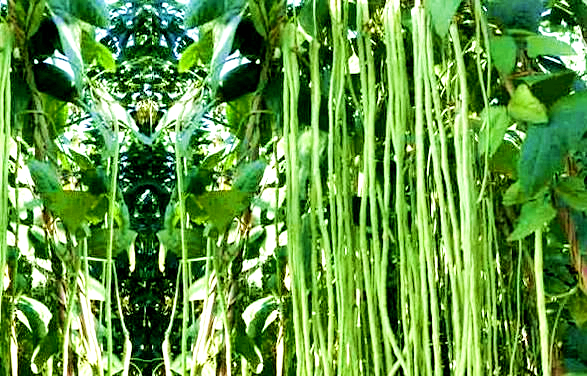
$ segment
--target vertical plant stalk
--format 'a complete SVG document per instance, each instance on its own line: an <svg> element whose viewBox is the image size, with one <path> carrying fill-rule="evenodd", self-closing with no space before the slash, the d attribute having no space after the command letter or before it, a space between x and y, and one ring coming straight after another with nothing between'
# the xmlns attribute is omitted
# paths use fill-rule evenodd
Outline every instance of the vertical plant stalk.
<svg viewBox="0 0 587 376"><path fill-rule="evenodd" d="M327 293L327 339L324 338L320 314L317 315L317 329L319 333L320 347L324 365L324 371L327 376L332 374L334 325L335 321L335 307L333 285L331 234L329 234L328 227L324 217L322 182L320 167L321 151L320 131L319 127L320 119L321 86L320 71L320 60L319 56L320 42L314 38L310 43L311 104L312 151L311 165L312 177L311 187L312 191L311 199L312 211L311 215L314 223L317 220L320 231L320 244L322 249L319 249L320 259L324 259L326 274L325 284ZM317 282L317 274L314 274L312 279L313 289L318 293ZM319 247L313 246L313 255ZM314 241L318 240L318 236L313 236ZM315 29L318 21L314 20ZM315 30L314 35L318 35L318 30ZM312 230L316 228L313 223ZM313 5L316 6L316 0Z"/></svg>
<svg viewBox="0 0 587 376"><path fill-rule="evenodd" d="M454 57L456 64L456 74L458 78L457 95L457 112L455 120L455 134L454 138L457 167L457 180L459 192L461 214L460 223L465 277L464 284L464 327L465 333L463 334L467 340L463 342L460 352L467 353L466 361L467 375L482 375L484 366L481 350L484 346L481 340L481 331L479 313L479 300L477 296L479 289L479 277L481 273L479 266L479 257L477 253L478 239L477 206L475 198L475 191L474 165L470 155L474 155L471 143L471 138L468 120L468 95L466 77L466 70L463 57L463 53L460 43L460 38L456 24L452 23L449 27L449 33L453 43Z"/></svg>
<svg viewBox="0 0 587 376"><path fill-rule="evenodd" d="M175 131L176 135L175 145L176 165L176 180L179 215L180 217L180 233L181 253L182 257L181 261L182 277L182 324L181 347L182 371L182 376L187 376L187 337L189 313L189 295L188 297L189 283L188 266L187 249L185 239L186 217L183 187L184 169L184 159L181 155L179 139L183 123L180 116L176 123Z"/></svg>
<svg viewBox="0 0 587 376"><path fill-rule="evenodd" d="M8 187L9 143L11 132L11 92L10 71L13 35L7 23L0 23L0 165L2 169L0 172L0 321L0 328L8 328L10 323L4 322L9 315L4 315L4 308L2 303L4 299L4 273L7 263L7 253L8 249L7 245L8 217L9 210ZM0 335L0 357L3 359L9 359L9 349L5 342L8 338L8 333L5 332ZM4 366L0 371L5 367L7 362L4 362Z"/></svg>
<svg viewBox="0 0 587 376"><path fill-rule="evenodd" d="M112 371L113 344L112 331L112 309L111 305L113 265L114 227L114 220L117 192L117 188L119 157L119 142L118 138L119 132L119 126L118 121L115 117L112 121L114 144L114 154L111 159L110 168L110 178L108 222L109 233L106 256L106 293L105 302L106 314L107 336L107 375L112 376Z"/></svg>
<svg viewBox="0 0 587 376"><path fill-rule="evenodd" d="M292 286L293 317L296 348L298 359L298 374L309 376L313 375L313 357L311 352L310 329L311 324L307 299L308 290L306 284L306 275L304 263L304 250L301 244L301 230L300 189L297 171L298 163L298 117L297 113L299 89L299 69L295 50L298 45L295 24L289 23L284 26L282 37L283 64L284 76L283 93L284 115L284 136L286 160L286 192L287 212L288 256Z"/></svg>
<svg viewBox="0 0 587 376"><path fill-rule="evenodd" d="M551 372L550 361L550 349L549 342L548 323L546 314L545 297L543 274L543 252L542 229L535 231L534 258L534 267L536 290L536 298L537 312L539 324L540 346L542 373L543 376L550 376Z"/></svg>

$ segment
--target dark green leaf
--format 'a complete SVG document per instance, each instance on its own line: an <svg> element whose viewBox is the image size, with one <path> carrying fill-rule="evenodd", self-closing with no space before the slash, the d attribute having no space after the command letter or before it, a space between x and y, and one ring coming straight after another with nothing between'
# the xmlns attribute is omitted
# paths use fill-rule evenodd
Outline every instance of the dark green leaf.
<svg viewBox="0 0 587 376"><path fill-rule="evenodd" d="M185 243L188 253L188 258L191 259L205 257L206 253L206 239L204 238L203 227L194 227L189 229L184 229L184 235ZM166 250L175 254L181 257L181 242L179 229L173 229L172 231L166 230L162 230L157 233L157 237Z"/></svg>
<svg viewBox="0 0 587 376"><path fill-rule="evenodd" d="M246 326L241 316L237 316L235 319L236 322L233 331L233 342L235 346L235 351L244 357L256 374L262 371L262 357L260 352L257 348L254 341L247 335Z"/></svg>
<svg viewBox="0 0 587 376"><path fill-rule="evenodd" d="M71 0L71 14L75 17L90 24L91 25L103 28L107 27L109 23L107 8L107 6L104 0Z"/></svg>
<svg viewBox="0 0 587 376"><path fill-rule="evenodd" d="M489 161L489 167L492 172L498 174L502 174L513 179L517 179L518 177L517 171L520 154L520 149L512 142L506 139L498 148Z"/></svg>
<svg viewBox="0 0 587 376"><path fill-rule="evenodd" d="M48 162L42 162L32 158L27 164L31 176L35 184L35 187L38 192L42 194L63 191L58 177L54 167Z"/></svg>
<svg viewBox="0 0 587 376"><path fill-rule="evenodd" d="M532 93L526 84L520 84L516 89L508 104L508 110L511 117L517 120L535 124L543 124L548 122L548 117L547 110L544 104L539 101Z"/></svg>
<svg viewBox="0 0 587 376"><path fill-rule="evenodd" d="M246 3L244 0L190 0L186 10L184 21L187 28L197 27L223 16L227 18L240 12Z"/></svg>
<svg viewBox="0 0 587 376"><path fill-rule="evenodd" d="M552 55L557 56L572 55L576 55L576 53L570 45L553 37L541 35L535 35L526 37L528 57L534 58L540 55Z"/></svg>
<svg viewBox="0 0 587 376"><path fill-rule="evenodd" d="M587 131L587 92L577 92L575 94L563 97L555 103L551 109L551 114L550 125L562 141L564 146L564 152L577 149L584 135Z"/></svg>
<svg viewBox="0 0 587 376"><path fill-rule="evenodd" d="M34 351L31 358L31 368L34 373L40 373L45 367L47 362L51 357L59 352L60 348L60 344L62 341L62 336L59 327L59 317L53 316L50 321L47 335L43 337L39 344Z"/></svg>
<svg viewBox="0 0 587 376"><path fill-rule="evenodd" d="M522 207L520 217L516 226L508 238L509 241L519 240L523 239L537 230L541 229L544 225L552 220L556 215L556 211L548 201L543 198L539 198L539 199L527 202Z"/></svg>
<svg viewBox="0 0 587 376"><path fill-rule="evenodd" d="M38 345L39 341L47 334L48 326L52 316L50 311L44 304L37 300L23 295L20 295L16 304L17 312L17 318L31 331L33 338L34 346Z"/></svg>
<svg viewBox="0 0 587 376"><path fill-rule="evenodd" d="M529 128L526 138L522 147L520 159L518 166L518 174L520 183L522 190L527 197L531 197L539 190L550 181L553 176L562 166L562 159L564 156L563 146L558 133L550 127L533 126Z"/></svg>
<svg viewBox="0 0 587 376"><path fill-rule="evenodd" d="M511 74L515 66L517 54L517 45L513 37L509 36L494 36L490 38L490 46L491 58L493 63L499 72L503 75L507 75Z"/></svg>
<svg viewBox="0 0 587 376"><path fill-rule="evenodd" d="M430 0L425 3L428 9L428 11L434 25L436 33L443 38L445 37L448 31L449 26L462 0Z"/></svg>
<svg viewBox="0 0 587 376"><path fill-rule="evenodd" d="M329 17L330 18L328 0L310 0L308 1L304 1L303 5L298 17L301 26L306 33L314 37L318 34L328 25Z"/></svg>
<svg viewBox="0 0 587 376"><path fill-rule="evenodd" d="M245 164L240 167L235 178L233 186L236 190L243 192L247 192L251 193L257 191L260 182L264 174L265 169L267 165L266 163L260 160L256 160Z"/></svg>
<svg viewBox="0 0 587 376"><path fill-rule="evenodd" d="M580 211L587 211L587 191L583 179L576 177L565 177L554 188L556 193L562 198L565 203L574 209Z"/></svg>
<svg viewBox="0 0 587 376"><path fill-rule="evenodd" d="M107 249L110 236L110 229L92 229L92 233L88 240L88 256L105 259L107 254ZM122 252L127 252L137 236L136 232L130 230L122 231L119 229L114 229L112 254L115 256Z"/></svg>
<svg viewBox="0 0 587 376"><path fill-rule="evenodd" d="M243 318L247 325L247 333L251 338L256 339L262 334L265 329L277 316L271 314L277 311L279 304L274 296L267 296L269 297L262 298L250 304L243 313Z"/></svg>
<svg viewBox="0 0 587 376"><path fill-rule="evenodd" d="M529 86L532 93L538 100L548 106L552 105L554 102L570 92L571 87L576 77L576 73L570 69L559 72L546 74L536 74L522 77L519 79Z"/></svg>

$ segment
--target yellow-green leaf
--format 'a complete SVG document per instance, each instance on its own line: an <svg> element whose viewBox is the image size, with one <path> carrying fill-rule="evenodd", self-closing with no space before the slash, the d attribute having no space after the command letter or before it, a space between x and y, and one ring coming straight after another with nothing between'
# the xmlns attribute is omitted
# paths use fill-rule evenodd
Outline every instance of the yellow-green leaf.
<svg viewBox="0 0 587 376"><path fill-rule="evenodd" d="M548 120L547 110L544 104L539 101L532 93L526 84L521 84L516 89L508 105L508 110L511 117L517 120L535 124L540 124L547 123L549 119Z"/></svg>
<svg viewBox="0 0 587 376"><path fill-rule="evenodd" d="M96 41L89 33L83 32L81 40L81 50L82 58L85 64L89 65L94 63L102 67L109 72L115 72L116 68L116 63L112 53L106 46Z"/></svg>

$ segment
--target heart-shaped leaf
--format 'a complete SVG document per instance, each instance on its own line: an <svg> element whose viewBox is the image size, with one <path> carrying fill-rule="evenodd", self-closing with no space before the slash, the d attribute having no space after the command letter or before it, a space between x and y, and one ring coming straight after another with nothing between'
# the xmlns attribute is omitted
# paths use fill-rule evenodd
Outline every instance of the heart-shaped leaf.
<svg viewBox="0 0 587 376"><path fill-rule="evenodd" d="M544 225L552 220L556 215L556 211L548 201L542 198L525 203L522 207L520 216L517 224L513 231L508 238L509 241L519 240L523 239L537 230L541 229Z"/></svg>

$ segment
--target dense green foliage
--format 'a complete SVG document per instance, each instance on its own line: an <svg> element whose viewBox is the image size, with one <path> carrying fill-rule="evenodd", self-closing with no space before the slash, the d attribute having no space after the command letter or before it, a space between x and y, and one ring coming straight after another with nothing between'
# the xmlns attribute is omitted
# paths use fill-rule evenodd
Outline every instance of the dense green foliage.
<svg viewBox="0 0 587 376"><path fill-rule="evenodd" d="M466 0L388 1L174 0L10 0L0 3L0 375L253 375L388 375L587 374L584 345L587 334L587 156L587 91L577 50L587 29L587 5L581 0Z"/></svg>

